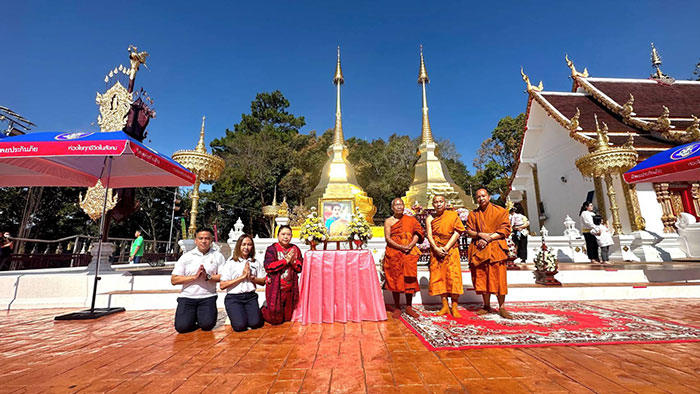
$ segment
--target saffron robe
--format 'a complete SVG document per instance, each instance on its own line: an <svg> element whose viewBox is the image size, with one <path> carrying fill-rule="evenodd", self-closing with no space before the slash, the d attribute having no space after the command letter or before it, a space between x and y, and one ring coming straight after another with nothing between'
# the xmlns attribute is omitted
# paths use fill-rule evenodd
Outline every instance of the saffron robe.
<svg viewBox="0 0 700 394"><path fill-rule="evenodd" d="M416 245L408 254L387 244L383 264L386 281L386 288L393 292L400 292L413 294L421 290L417 278L417 262L421 254L419 249ZM409 245L415 235L419 236L418 242L421 243L424 237L423 230L419 222L413 216L403 215L395 224L390 227L391 234L390 238L399 245Z"/></svg>
<svg viewBox="0 0 700 394"><path fill-rule="evenodd" d="M507 280L506 261L508 257L508 247L506 239L511 233L511 229L508 211L501 207L489 203L485 209L478 208L470 213L466 223L466 228L471 231L488 233L489 234L498 233L503 237L488 243L485 248L480 250L477 246L478 237L473 237L468 249L468 255L472 280L475 290L477 294L490 293L501 295L507 295Z"/></svg>
<svg viewBox="0 0 700 394"><path fill-rule="evenodd" d="M275 243L267 248L263 264L267 274L265 285L266 300L264 305L261 309L262 315L265 321L271 324L280 324L291 319L292 313L298 303L299 296L298 273L302 271L303 259L301 251L297 246L291 245L285 249L279 243ZM284 256L293 248L296 253L296 259L288 264Z"/></svg>
<svg viewBox="0 0 700 394"><path fill-rule="evenodd" d="M431 248L429 291L429 295L454 294L463 294L463 289L461 268L458 242L455 242L444 258L438 257ZM466 230L457 212L445 210L442 215L434 217L431 223L432 236L436 246L441 247L447 244L455 231L461 234Z"/></svg>

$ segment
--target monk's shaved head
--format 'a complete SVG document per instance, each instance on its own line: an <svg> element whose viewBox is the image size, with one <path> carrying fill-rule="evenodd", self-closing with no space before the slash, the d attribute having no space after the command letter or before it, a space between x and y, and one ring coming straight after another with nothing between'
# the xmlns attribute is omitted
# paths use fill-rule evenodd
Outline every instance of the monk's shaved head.
<svg viewBox="0 0 700 394"><path fill-rule="evenodd" d="M479 194L480 191L482 191L486 193L486 195L490 195L490 194L486 188L480 188L476 190L475 194Z"/></svg>
<svg viewBox="0 0 700 394"><path fill-rule="evenodd" d="M391 203L392 207L393 205L396 201L401 201L403 204L403 199L399 197L396 197L398 198L393 199Z"/></svg>

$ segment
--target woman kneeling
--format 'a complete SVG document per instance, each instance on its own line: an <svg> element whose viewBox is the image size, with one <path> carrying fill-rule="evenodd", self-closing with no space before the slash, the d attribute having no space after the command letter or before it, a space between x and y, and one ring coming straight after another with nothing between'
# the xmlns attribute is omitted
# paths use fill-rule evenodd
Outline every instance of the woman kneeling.
<svg viewBox="0 0 700 394"><path fill-rule="evenodd" d="M238 332L245 331L249 328L254 329L262 327L263 322L258 303L258 296L255 290L257 285L265 285L265 278L259 263L255 259L255 250L252 236L245 234L238 239L231 257L224 264L221 274L220 288L224 290L228 289L228 293L225 298L225 307L233 329Z"/></svg>

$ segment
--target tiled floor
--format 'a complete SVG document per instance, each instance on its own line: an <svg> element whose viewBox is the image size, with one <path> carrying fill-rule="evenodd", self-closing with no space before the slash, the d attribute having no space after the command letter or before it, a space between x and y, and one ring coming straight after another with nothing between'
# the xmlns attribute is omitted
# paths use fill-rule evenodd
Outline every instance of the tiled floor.
<svg viewBox="0 0 700 394"><path fill-rule="evenodd" d="M129 311L95 321L53 322L52 317L66 310L27 310L7 312L0 321L0 392L54 392L175 393L358 392L378 393L389 392L513 393L574 392L697 393L700 389L700 343L607 345L602 346L487 349L429 352L400 321L330 324L304 326L287 323L276 327L266 326L259 330L237 333L223 325L224 311L220 311L220 323L212 332L177 335L172 327L173 311ZM700 326L700 300L635 300L631 301L597 301L588 303Z"/></svg>

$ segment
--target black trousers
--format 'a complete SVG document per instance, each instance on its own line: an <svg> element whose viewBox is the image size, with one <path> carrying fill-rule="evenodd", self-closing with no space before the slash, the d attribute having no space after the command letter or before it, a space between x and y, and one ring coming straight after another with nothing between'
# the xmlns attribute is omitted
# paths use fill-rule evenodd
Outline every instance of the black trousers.
<svg viewBox="0 0 700 394"><path fill-rule="evenodd" d="M209 331L213 329L216 323L217 317L217 309L216 305L217 295L210 297L197 299L182 297L177 298L178 304L175 315L175 320L174 324L175 328L178 333L186 333L194 331L200 328L204 331Z"/></svg>
<svg viewBox="0 0 700 394"><path fill-rule="evenodd" d="M249 328L254 329L260 328L264 324L259 307L258 300L258 294L254 291L238 294L227 294L224 301L226 310L232 326L233 330L238 332L245 331Z"/></svg>
<svg viewBox="0 0 700 394"><path fill-rule="evenodd" d="M598 244L596 238L593 234L584 231L583 235L586 243L587 257L591 260L599 260L598 248Z"/></svg>
<svg viewBox="0 0 700 394"><path fill-rule="evenodd" d="M516 232L512 233L512 239L515 244L517 248L517 255L522 261L522 263L525 263L527 259L527 253L528 255L527 247L528 235L522 235Z"/></svg>

